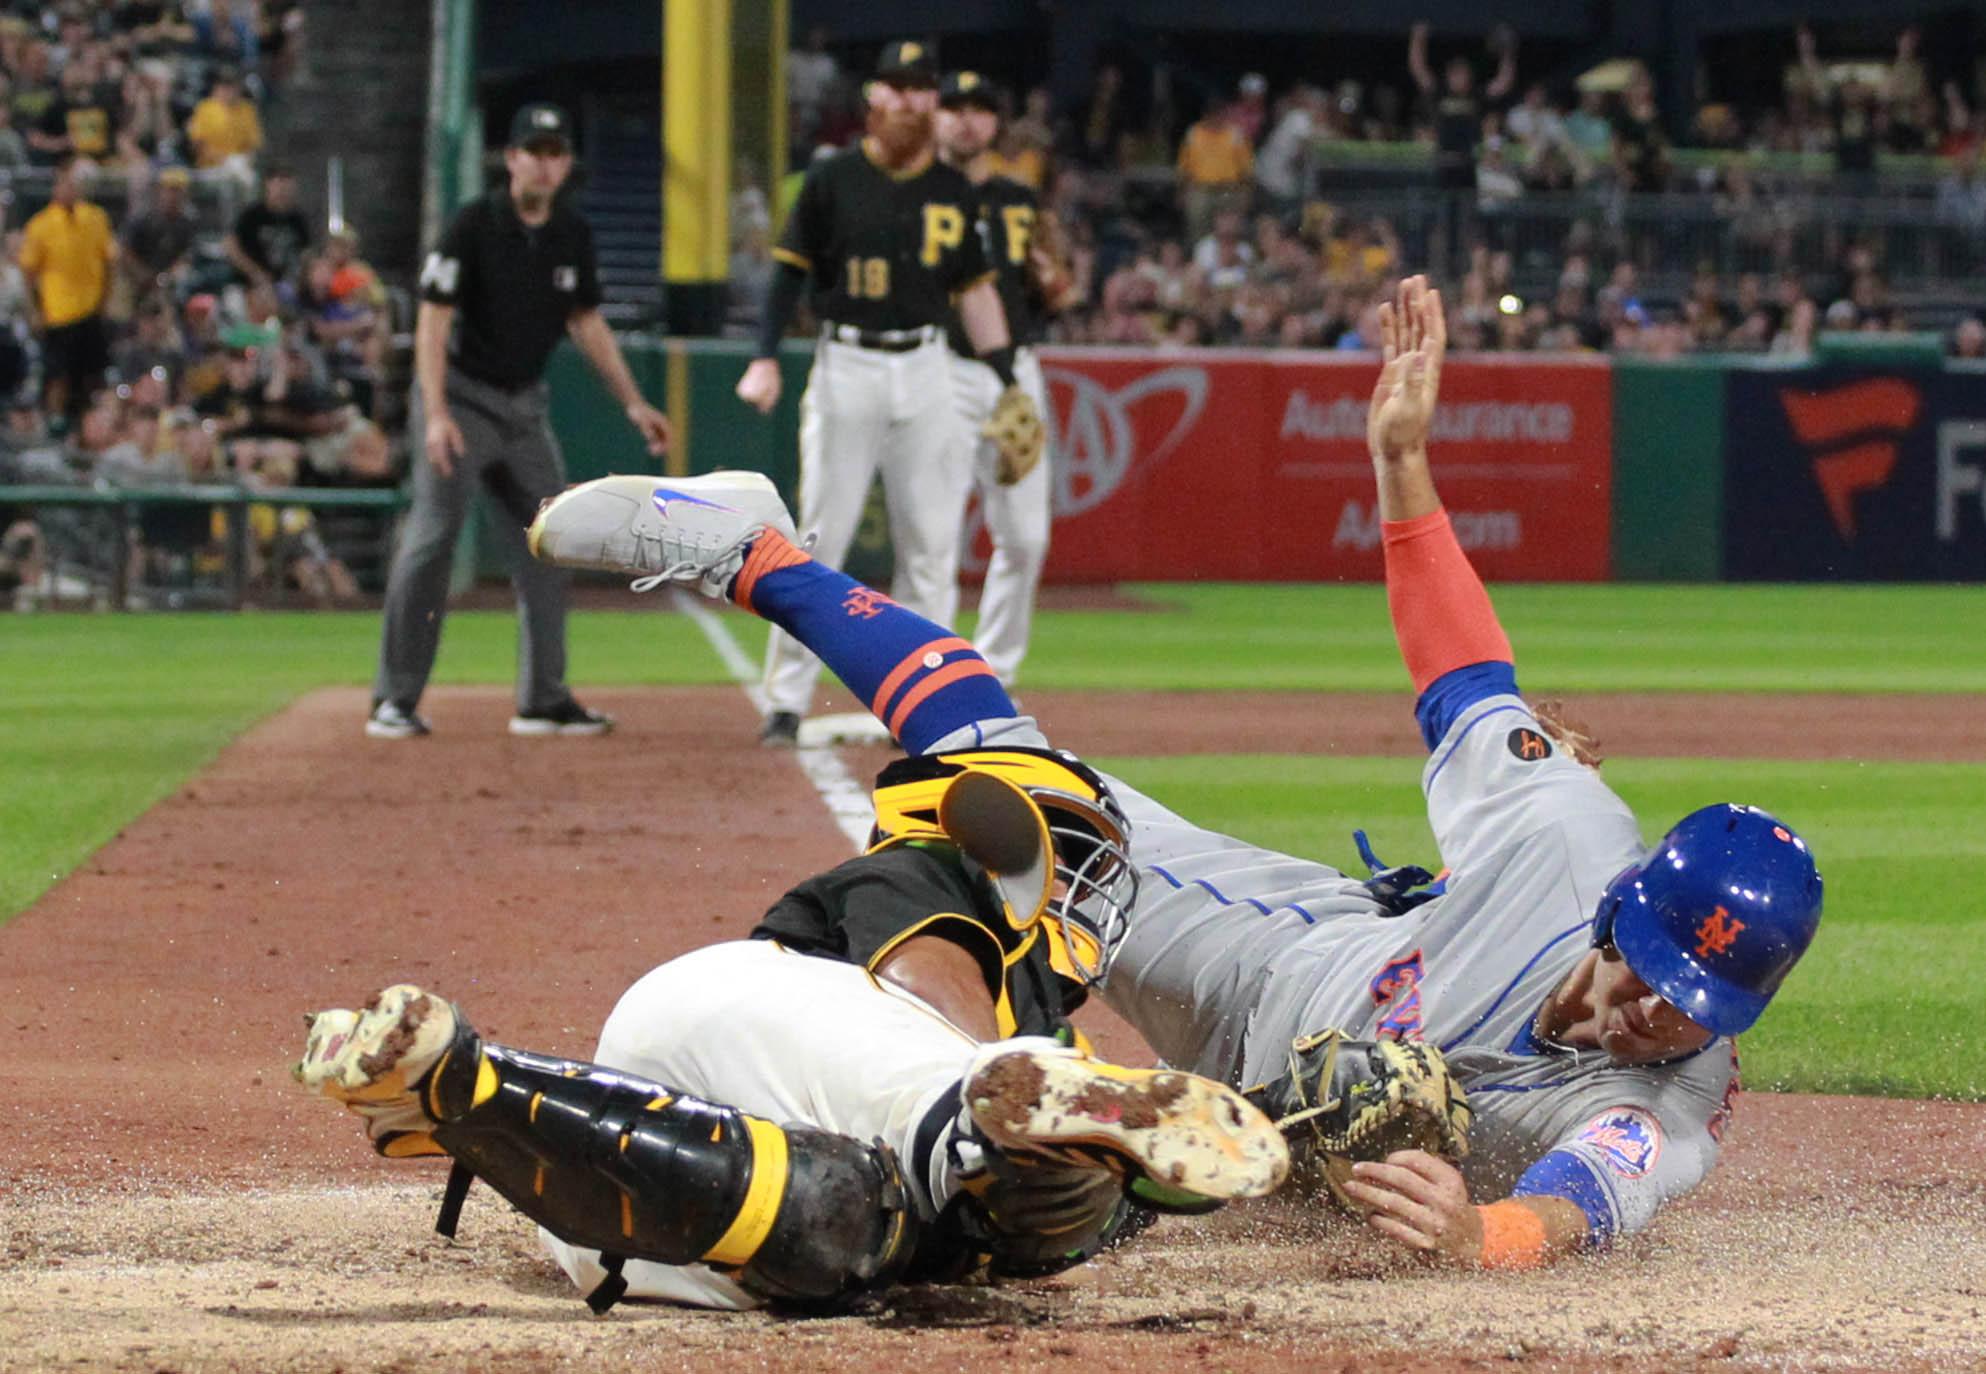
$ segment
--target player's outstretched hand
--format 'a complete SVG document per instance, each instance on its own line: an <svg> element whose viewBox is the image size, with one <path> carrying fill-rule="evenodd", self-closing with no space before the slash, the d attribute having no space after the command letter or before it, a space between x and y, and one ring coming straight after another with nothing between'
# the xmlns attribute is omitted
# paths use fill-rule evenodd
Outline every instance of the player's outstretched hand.
<svg viewBox="0 0 1986 1374"><path fill-rule="evenodd" d="M1439 292L1428 287L1426 276L1416 275L1401 280L1395 302L1382 304L1378 311L1383 365L1368 411L1368 445L1376 462L1388 462L1424 453L1432 425L1446 343L1445 319Z"/></svg>
<svg viewBox="0 0 1986 1374"><path fill-rule="evenodd" d="M769 414L779 400L782 384L779 364L777 358L759 358L750 363L737 386L736 393L740 399L751 405L762 414Z"/></svg>
<svg viewBox="0 0 1986 1374"><path fill-rule="evenodd" d="M1481 1258L1484 1231L1480 1214L1470 1202L1462 1175L1455 1166L1423 1150L1396 1151L1383 1162L1361 1162L1353 1166L1353 1177L1342 1186L1359 1203L1369 1209L1366 1225L1411 1250L1450 1260L1472 1262Z"/></svg>

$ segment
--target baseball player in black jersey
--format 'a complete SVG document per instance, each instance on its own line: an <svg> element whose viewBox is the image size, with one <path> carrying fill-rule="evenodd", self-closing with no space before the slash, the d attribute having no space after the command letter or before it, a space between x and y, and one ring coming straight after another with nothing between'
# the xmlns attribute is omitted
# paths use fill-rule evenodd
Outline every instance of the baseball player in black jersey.
<svg viewBox="0 0 1986 1374"><path fill-rule="evenodd" d="M1003 394L1002 380L974 354L956 315L949 328L953 400L993 550L983 584L975 647L1011 689L1028 646L1035 598L1050 534L1053 482L1049 464L1043 461L1024 474L1016 474L999 447L981 432ZM1011 179L987 174L984 155L998 134L1001 107L999 89L977 72L950 73L942 83L936 135L940 159L968 176L978 189L977 222L1016 347L1013 374L1040 414L1048 413L1045 383L1033 345L1041 338L1045 317L1065 308L1073 292L1067 267L1045 244L1043 212L1033 190Z"/></svg>
<svg viewBox="0 0 1986 1374"><path fill-rule="evenodd" d="M764 412L780 397L777 344L804 290L809 288L822 331L801 409L799 523L821 561L839 567L857 529L873 476L883 477L896 562L892 590L897 599L946 624L956 609L958 556L963 508L971 479L963 447L956 439L944 329L956 306L964 337L1007 388L1016 385L1009 325L974 222L978 197L969 180L934 157L931 132L938 98L935 53L916 42L889 44L868 87L868 132L858 145L821 159L810 169L774 256L780 264L764 305L757 354L737 386L739 397ZM793 744L819 675L819 660L789 637L775 631L768 648L766 743ZM1038 411L1015 389L1013 402L1039 425Z"/></svg>
<svg viewBox="0 0 1986 1374"><path fill-rule="evenodd" d="M423 265L415 347L417 386L411 432L421 436L421 453L413 463L414 502L389 577L380 657L366 733L373 738L406 739L429 733L417 709L438 649L454 546L477 489L488 489L506 516L494 523L523 612L514 734L541 736L601 734L613 721L575 702L565 682L565 591L563 579L528 556L522 532L541 502L565 485L562 459L547 420L543 368L559 337L569 335L592 363L654 455L663 451L670 437L667 418L643 399L604 319L590 230L578 213L557 199L573 165L569 117L558 106L526 104L513 121L505 154L508 184L463 207Z"/></svg>
<svg viewBox="0 0 1986 1374"><path fill-rule="evenodd" d="M363 1116L375 1149L393 1159L447 1154L456 1162L439 1226L450 1234L469 1178L479 1177L546 1228L546 1246L598 1311L629 1295L720 1308L842 1300L900 1278L957 1278L983 1263L994 1276L1031 1277L1064 1270L1134 1231L1130 1197L1158 1209L1195 1212L1274 1189L1287 1173L1289 1152L1270 1120L1233 1090L1190 1074L1109 1065L1074 1044L1064 1016L1084 996L1079 965L1102 953L1082 925L1112 922L1136 882L1123 850L1123 817L1100 777L1064 753L1019 749L899 760L878 781L873 848L786 893L747 939L708 946L653 969L624 993L603 1030L594 1064L552 1059L482 1041L455 1006L406 984L384 990L366 1006L314 1015L296 1078ZM943 1011L954 978L963 979L962 1012Z"/></svg>

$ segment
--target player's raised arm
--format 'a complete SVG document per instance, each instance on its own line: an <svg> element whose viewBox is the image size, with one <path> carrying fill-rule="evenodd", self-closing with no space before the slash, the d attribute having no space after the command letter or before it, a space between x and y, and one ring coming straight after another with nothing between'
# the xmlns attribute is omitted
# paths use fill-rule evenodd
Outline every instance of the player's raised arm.
<svg viewBox="0 0 1986 1374"><path fill-rule="evenodd" d="M1375 469L1390 611L1402 653L1419 698L1415 713L1430 749L1465 708L1487 696L1516 692L1511 648L1482 583L1458 543L1434 486L1428 454L1447 339L1440 295L1419 275L1401 281L1396 302L1379 307L1383 364L1368 412L1368 442Z"/></svg>

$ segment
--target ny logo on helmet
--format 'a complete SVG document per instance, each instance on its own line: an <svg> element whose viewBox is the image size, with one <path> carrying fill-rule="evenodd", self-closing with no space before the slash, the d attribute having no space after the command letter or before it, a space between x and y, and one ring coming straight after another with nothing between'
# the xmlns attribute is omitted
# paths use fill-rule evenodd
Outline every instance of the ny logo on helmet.
<svg viewBox="0 0 1986 1374"><path fill-rule="evenodd" d="M1731 919L1726 908L1719 904L1696 930L1697 941L1696 952L1701 957L1726 953L1736 940L1739 933L1746 928L1744 922Z"/></svg>

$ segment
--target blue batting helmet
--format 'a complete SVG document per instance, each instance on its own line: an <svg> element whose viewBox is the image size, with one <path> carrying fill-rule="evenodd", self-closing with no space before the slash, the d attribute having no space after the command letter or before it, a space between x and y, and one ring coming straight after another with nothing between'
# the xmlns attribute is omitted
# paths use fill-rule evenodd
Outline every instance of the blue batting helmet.
<svg viewBox="0 0 1986 1374"><path fill-rule="evenodd" d="M1721 803L1693 812L1676 825L1644 860L1620 873L1604 891L1594 921L1593 944L1616 947L1634 974L1692 1020L1720 1035L1734 1035L1752 1026L1815 935L1822 908L1822 880L1804 840L1772 815L1755 807Z"/></svg>

